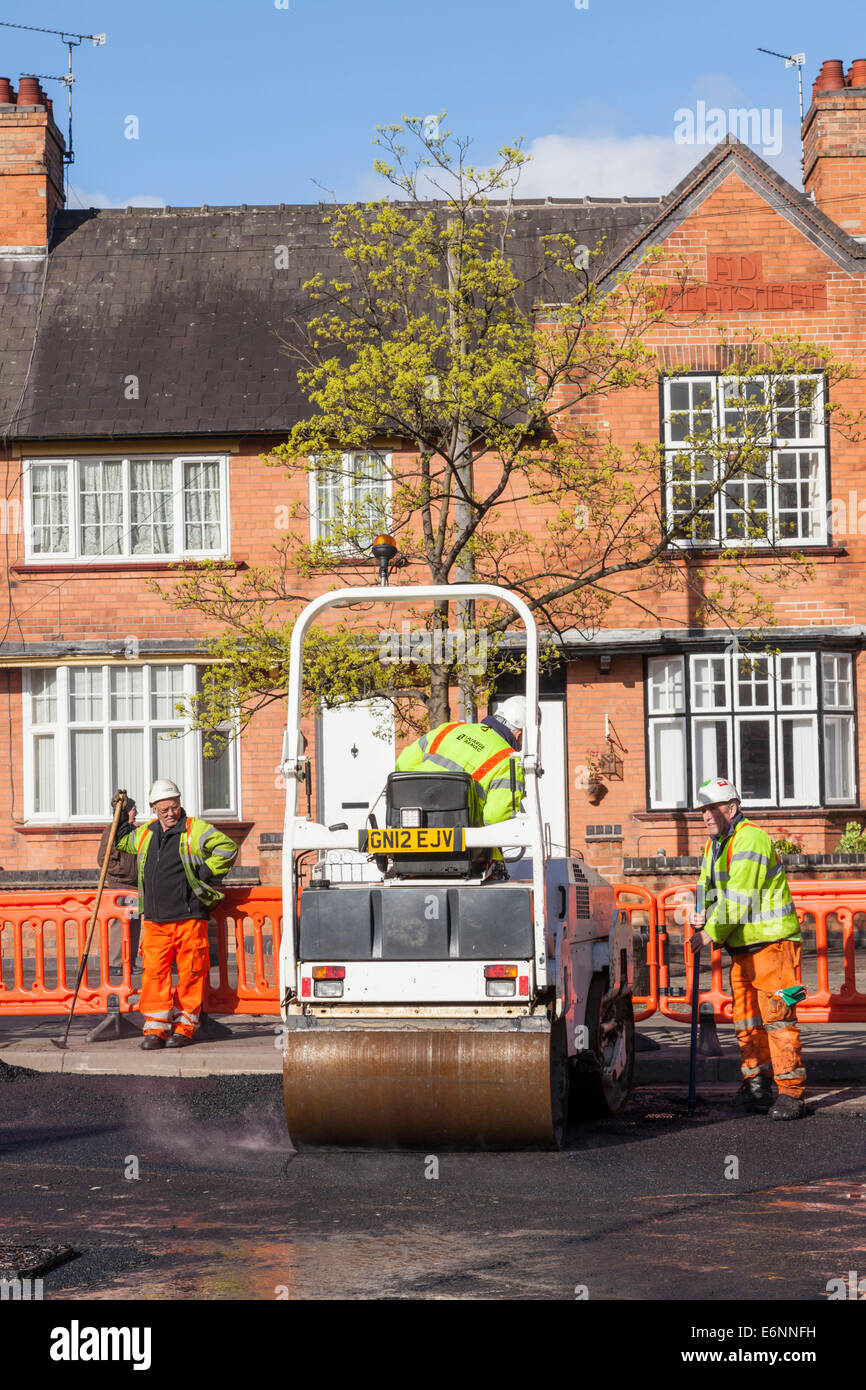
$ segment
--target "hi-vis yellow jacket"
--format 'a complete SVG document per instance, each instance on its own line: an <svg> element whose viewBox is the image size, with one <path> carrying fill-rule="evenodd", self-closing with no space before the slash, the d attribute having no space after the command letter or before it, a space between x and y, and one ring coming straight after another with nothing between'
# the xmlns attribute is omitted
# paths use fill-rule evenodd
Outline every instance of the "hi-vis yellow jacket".
<svg viewBox="0 0 866 1390"><path fill-rule="evenodd" d="M493 729L486 725L458 722L441 724L411 744L399 755L396 764L397 771L453 771L469 773L475 782L482 802L485 823L491 824L508 819L519 812L525 792L525 780L519 754ZM514 804L512 800L509 761L514 758L515 783Z"/></svg>
<svg viewBox="0 0 866 1390"><path fill-rule="evenodd" d="M226 835L204 820L187 816L184 828L180 836L179 851L187 881L195 894L206 907L210 907L223 898L225 894L211 883L203 883L199 875L205 869L215 877L222 877L230 870L238 853L238 846ZM116 848L137 855L138 877L138 911L140 916L144 916L144 878L146 858L154 829L159 821L153 820L128 832L116 841Z"/></svg>
<svg viewBox="0 0 866 1390"><path fill-rule="evenodd" d="M705 929L715 943L733 948L758 945L785 939L799 940L801 932L785 874L768 834L743 817L719 846L717 839L707 841L698 882L699 904L703 893L703 902L707 915Z"/></svg>

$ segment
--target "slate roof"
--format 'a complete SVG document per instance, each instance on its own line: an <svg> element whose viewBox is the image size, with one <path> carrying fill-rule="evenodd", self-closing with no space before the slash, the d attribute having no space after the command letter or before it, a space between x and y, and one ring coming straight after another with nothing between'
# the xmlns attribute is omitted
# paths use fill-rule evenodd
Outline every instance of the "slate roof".
<svg viewBox="0 0 866 1390"><path fill-rule="evenodd" d="M326 204L272 207L186 208L67 211L57 215L48 256L40 260L0 258L0 431L7 438L36 440L121 437L265 434L284 431L308 408L298 392L293 365L279 348L302 304L301 286L319 270L326 278L342 271L341 263L329 243ZM521 271L538 267L541 235L567 231L592 250L602 241L605 264L658 212L659 198L514 200L511 254ZM139 399L126 400L126 378L139 378ZM276 247L287 247L288 269L275 269Z"/></svg>
<svg viewBox="0 0 866 1390"><path fill-rule="evenodd" d="M294 367L279 346L303 308L302 285L319 270L327 279L344 268L328 240L329 204L269 207L185 208L69 211L58 214L48 255L40 260L0 256L0 433L5 438L56 440L283 433L308 409L297 387ZM740 176L844 268L862 274L866 246L849 236L747 146L728 135L664 198L515 199L510 253L521 276L531 276L540 264L540 238L563 231L591 249L603 248L591 268L602 280L633 264L647 240L661 241L735 165ZM139 399L127 400L126 379L138 377ZM287 269L275 268L276 247L287 247Z"/></svg>

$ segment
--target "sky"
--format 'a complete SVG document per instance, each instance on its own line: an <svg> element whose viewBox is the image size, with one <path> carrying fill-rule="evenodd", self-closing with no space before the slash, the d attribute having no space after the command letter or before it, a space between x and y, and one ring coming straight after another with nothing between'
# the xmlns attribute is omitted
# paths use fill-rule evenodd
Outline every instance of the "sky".
<svg viewBox="0 0 866 1390"><path fill-rule="evenodd" d="M472 139L472 159L485 165L504 143L520 139L532 159L522 173L516 196L578 197L665 194L706 155L720 134L733 130L797 187L801 187L797 71L757 47L806 56L803 78L805 106L823 60L866 57L863 1L730 0L723 6L703 6L690 0L314 0L0 0L0 20L107 36L103 47L86 40L73 50L73 130L75 159L70 171L70 206L279 204L367 198L381 189L372 171L376 127L399 121L403 114L446 118L441 128ZM22 72L54 77L66 71L67 51L58 36L0 27L0 73L16 82ZM42 82L66 131L66 91L56 80ZM738 111L754 111L744 130Z"/></svg>

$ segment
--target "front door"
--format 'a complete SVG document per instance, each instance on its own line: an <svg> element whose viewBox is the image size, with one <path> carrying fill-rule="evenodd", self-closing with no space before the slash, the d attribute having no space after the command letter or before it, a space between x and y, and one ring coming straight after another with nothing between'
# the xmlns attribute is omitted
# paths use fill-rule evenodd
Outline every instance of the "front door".
<svg viewBox="0 0 866 1390"><path fill-rule="evenodd" d="M345 823L353 833L366 827L368 814L374 807L379 824L384 825L384 789L387 776L395 767L395 748L392 710L388 701L359 701L332 709L323 709L319 723L319 765L321 772L317 805L321 821L326 825ZM377 879L382 877L365 855L356 851L328 851L327 876L336 881ZM384 730L386 737L379 737L376 730Z"/></svg>

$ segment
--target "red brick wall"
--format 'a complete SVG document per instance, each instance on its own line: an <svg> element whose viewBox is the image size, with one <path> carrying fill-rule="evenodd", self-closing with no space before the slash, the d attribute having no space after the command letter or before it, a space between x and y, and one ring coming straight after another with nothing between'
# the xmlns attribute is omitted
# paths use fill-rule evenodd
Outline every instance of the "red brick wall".
<svg viewBox="0 0 866 1390"><path fill-rule="evenodd" d="M803 134L804 186L807 194L813 194L818 207L845 231L853 235L866 235L866 87L816 92L804 122Z"/></svg>
<svg viewBox="0 0 866 1390"><path fill-rule="evenodd" d="M46 110L38 108L0 107L0 246L46 246L53 215L58 206L63 207L63 138Z"/></svg>
<svg viewBox="0 0 866 1390"><path fill-rule="evenodd" d="M587 824L622 823L624 840L585 846L586 858L617 878L622 855L650 854L663 845L670 854L694 853L704 839L699 821L660 813L646 820L645 747L642 659L636 655L614 655L610 673L600 673L596 657L582 658L568 670L568 750L572 845L581 849ZM764 333L795 330L828 344L841 355L856 358L866 335L866 277L844 271L732 173L667 241L673 262L684 254L699 279L707 276L710 255L759 253L765 282L826 282L827 309L726 314L727 321L745 327L753 321ZM205 620L173 609L147 588L148 567L119 566L109 575L60 566L38 575L13 572L13 597L20 628L13 619L7 640L90 639L125 636L199 639L209 633ZM774 600L779 624L862 624L866 619L863 584L866 542L858 521L864 445L832 436L831 474L834 497L855 499L835 552L816 556L814 579L794 590L769 583L767 561L756 558L753 568L757 581ZM287 523L286 508L307 498L307 480L266 466L248 443L234 452L230 466L232 559L262 564ZM280 703L257 717L242 749L243 816L255 826L243 845L241 864L259 863L258 834L282 829L284 799L277 775L284 711ZM92 861L96 834L21 835L12 828L8 808L0 820L0 862L5 868L78 866ZM718 314L699 320L692 314L676 315L651 338L663 368L689 354L695 369L714 363ZM597 418L609 421L614 441L628 447L637 439L656 441L659 429L657 391L626 391L597 403ZM682 591L640 594L648 612L635 606L624 593L616 597L605 622L608 627L687 627L694 624L694 604ZM609 779L599 805L591 805L573 780L588 748L603 749L606 711L622 744L623 780ZM852 812L831 815L778 812L777 820L803 838L807 851L833 848L840 825ZM512 500L500 513L501 526L519 525L540 536L546 512ZM13 672L11 697L13 773L21 792L20 676ZM832 396L851 407L866 406L866 389L860 380L837 387ZM298 583L298 592L311 595L333 585L330 575ZM12 558L22 559L22 537L10 537ZM866 775L861 716L860 777ZM672 264L658 268L659 279L672 278ZM862 656L857 663L861 690L866 673ZM216 444L190 440L190 451ZM305 521L288 522L305 532ZM267 854L270 875L275 855Z"/></svg>

